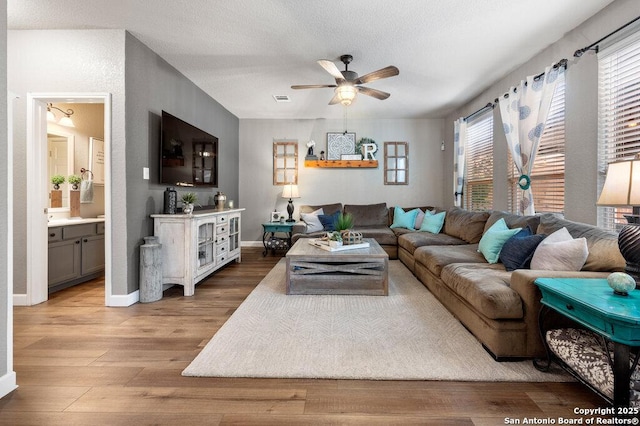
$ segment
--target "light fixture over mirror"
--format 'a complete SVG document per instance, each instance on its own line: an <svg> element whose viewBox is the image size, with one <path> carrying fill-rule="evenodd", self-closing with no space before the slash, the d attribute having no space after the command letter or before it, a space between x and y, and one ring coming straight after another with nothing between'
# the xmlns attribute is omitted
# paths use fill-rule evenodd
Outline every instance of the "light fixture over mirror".
<svg viewBox="0 0 640 426"><path fill-rule="evenodd" d="M65 111L60 108L56 107L51 103L47 103L47 121L52 122L57 122L59 125L67 127L75 127L75 126L70 116L74 114L74 112L72 109L68 109ZM56 110L62 113L63 115L58 121L56 116L52 110Z"/></svg>

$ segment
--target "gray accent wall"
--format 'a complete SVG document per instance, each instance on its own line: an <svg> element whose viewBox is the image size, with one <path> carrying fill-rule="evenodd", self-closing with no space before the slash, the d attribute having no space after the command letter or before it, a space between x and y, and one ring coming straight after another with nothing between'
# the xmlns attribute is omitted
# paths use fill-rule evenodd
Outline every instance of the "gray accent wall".
<svg viewBox="0 0 640 426"><path fill-rule="evenodd" d="M124 296L138 290L138 251L144 236L153 235L153 224L149 214L162 212L164 186L159 184L160 113L164 109L219 138L220 160L219 188L231 199L238 199L239 120L133 36L123 30L58 30L24 31L8 31L8 88L20 96L14 113L15 154L13 183L15 195L26 193L26 94L32 92L106 92L112 95L111 169L112 183L112 212L105 212L112 225L112 294ZM26 293L26 219L24 213L27 200L17 196L14 200L14 294ZM216 190L196 190L202 203L211 203ZM150 180L143 180L143 167L150 167Z"/></svg>
<svg viewBox="0 0 640 426"><path fill-rule="evenodd" d="M566 123L565 218L592 224L597 223L597 151L598 67L596 55L589 51L580 59L572 57L575 51L592 43L638 16L638 0L617 0L573 30L548 48L536 54L526 63L506 75L470 102L446 116L444 125L445 143L447 147L447 154L444 163L443 190L447 207L453 205L453 122L460 117L466 116L502 95L526 76L538 74L544 71L545 67L564 58L569 60L566 76ZM494 209L507 210L507 148L499 110L497 106L494 111Z"/></svg>
<svg viewBox="0 0 640 426"><path fill-rule="evenodd" d="M153 234L153 221L148 215L162 212L166 185L160 185L160 117L163 110L213 135L218 137L219 164L218 188L176 188L178 195L185 192L197 192L199 204L212 205L215 193L222 190L229 199L238 200L239 120L232 114L135 37L127 32L126 41L125 89L126 93L126 132L128 142L126 152L126 180L127 184L126 201L127 230L126 235L127 258L129 266L127 273L128 293L138 290L139 246L144 242L141 238ZM143 180L143 167L150 167L150 180Z"/></svg>
<svg viewBox="0 0 640 426"><path fill-rule="evenodd" d="M287 200L281 197L283 186L273 186L273 153L272 148L274 140L298 140L298 185L301 198L294 200L294 218L299 220L298 207L304 204L312 205L338 202L349 204L367 204L385 202L390 206L443 205L442 181L444 152L439 149L443 138L443 119L384 119L380 120L348 119L348 132L356 132L356 141L365 136L375 140L379 149L375 156L379 162L378 169L305 168L304 163L308 140L316 141L315 152L318 156L321 150L327 151L326 146L327 132L342 132L345 128L344 120L312 119L287 120L283 119L241 119L240 124L240 207L246 208L242 223L242 241L262 241L262 223L267 221L272 211L286 212ZM383 146L385 141L409 142L409 185L384 185L383 164ZM337 104L334 108L343 108Z"/></svg>

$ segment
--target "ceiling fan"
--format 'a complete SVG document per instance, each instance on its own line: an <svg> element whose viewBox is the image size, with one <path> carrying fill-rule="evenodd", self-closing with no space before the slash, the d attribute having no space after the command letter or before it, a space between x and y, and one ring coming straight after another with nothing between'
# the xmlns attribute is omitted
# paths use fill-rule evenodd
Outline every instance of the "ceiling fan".
<svg viewBox="0 0 640 426"><path fill-rule="evenodd" d="M387 99L390 95L389 93L374 89L362 86L361 85L377 80L398 75L399 71L397 67L393 66L388 66L360 77L356 72L348 70L348 66L353 58L351 55L341 55L340 60L345 64L345 71L340 71L332 60L318 60L317 62L330 74L335 78L336 84L330 85L294 85L290 87L294 89L327 88L335 88L335 94L328 105L332 105L340 103L346 106L350 105L354 100L357 94L360 93L382 100Z"/></svg>

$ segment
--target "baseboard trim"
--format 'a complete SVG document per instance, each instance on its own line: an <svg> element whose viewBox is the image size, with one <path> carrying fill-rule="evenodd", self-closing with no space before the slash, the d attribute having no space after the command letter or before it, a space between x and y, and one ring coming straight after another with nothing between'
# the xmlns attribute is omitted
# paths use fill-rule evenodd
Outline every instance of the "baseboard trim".
<svg viewBox="0 0 640 426"><path fill-rule="evenodd" d="M264 247L263 242L261 241L242 241L241 243L241 247Z"/></svg>
<svg viewBox="0 0 640 426"><path fill-rule="evenodd" d="M16 381L16 373L12 371L0 377L0 398L1 398L18 388Z"/></svg>
<svg viewBox="0 0 640 426"><path fill-rule="evenodd" d="M28 306L28 303L27 294L13 294L13 305L16 306Z"/></svg>
<svg viewBox="0 0 640 426"><path fill-rule="evenodd" d="M139 290L137 290L132 293L125 295L113 295L109 296L106 305L112 307L127 307L133 305L139 301Z"/></svg>

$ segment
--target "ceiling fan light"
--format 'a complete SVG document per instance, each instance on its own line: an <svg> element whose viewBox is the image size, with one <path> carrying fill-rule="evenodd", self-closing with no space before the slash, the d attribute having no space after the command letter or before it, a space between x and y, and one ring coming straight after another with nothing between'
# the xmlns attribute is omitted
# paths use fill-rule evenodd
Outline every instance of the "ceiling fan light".
<svg viewBox="0 0 640 426"><path fill-rule="evenodd" d="M346 84L336 87L335 92L339 99L341 104L345 106L349 106L355 99L357 94L357 89L351 84Z"/></svg>

